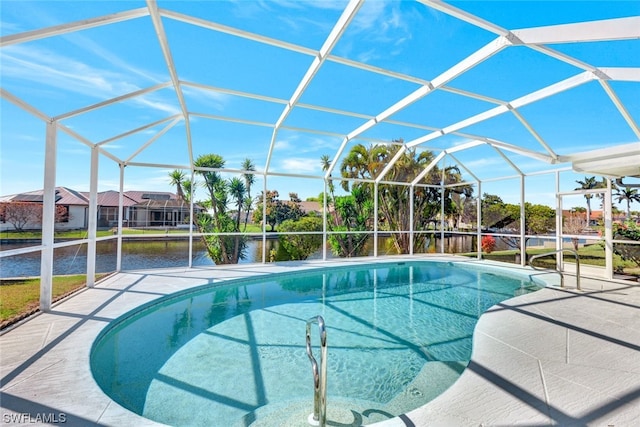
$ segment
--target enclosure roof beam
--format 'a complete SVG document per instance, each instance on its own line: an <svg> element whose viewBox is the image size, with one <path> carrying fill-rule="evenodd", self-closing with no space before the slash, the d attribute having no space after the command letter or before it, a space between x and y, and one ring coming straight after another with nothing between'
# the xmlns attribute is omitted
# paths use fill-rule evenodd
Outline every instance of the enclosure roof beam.
<svg viewBox="0 0 640 427"><path fill-rule="evenodd" d="M603 80L599 80L600 85L601 85L617 109L623 117L636 136L640 139L640 128L628 111L624 105L613 90L608 82Z"/></svg>
<svg viewBox="0 0 640 427"><path fill-rule="evenodd" d="M539 134L528 122L520 113L517 109L511 108L510 110L511 112L538 142L547 152L553 159L557 159L557 155L554 151Z"/></svg>
<svg viewBox="0 0 640 427"><path fill-rule="evenodd" d="M151 138L134 152L131 156L124 161L124 165L129 164L129 162L164 134L173 127L179 122L183 120L182 117L178 117L158 132Z"/></svg>
<svg viewBox="0 0 640 427"><path fill-rule="evenodd" d="M516 154L535 159L542 161L546 163L553 164L558 162L560 155L558 158L554 158L546 154L527 149L523 147L517 146L510 144L491 138L483 138L488 144Z"/></svg>
<svg viewBox="0 0 640 427"><path fill-rule="evenodd" d="M424 170L419 173L409 185L414 186L418 184L420 180L422 180L426 175L429 172L436 166L439 161L443 159L446 155L446 151L442 151L433 159L431 163L424 168Z"/></svg>
<svg viewBox="0 0 640 427"><path fill-rule="evenodd" d="M315 58L295 90L279 119L276 122L276 129L280 127L290 112L296 104L310 83L317 73L331 51L335 46L349 24L353 19L364 2L361 0L351 0L345 9L322 46L316 54Z"/></svg>
<svg viewBox="0 0 640 427"><path fill-rule="evenodd" d="M212 86L204 84L193 82L181 80L180 84L184 86L197 88L208 91L215 92L222 94L230 95L267 102L280 104L284 105L288 102L285 99L265 96L247 92Z"/></svg>
<svg viewBox="0 0 640 427"><path fill-rule="evenodd" d="M14 95L9 92L4 88L0 87L0 96L10 102L22 109L45 122L50 122L52 119L42 112L26 102Z"/></svg>
<svg viewBox="0 0 640 427"><path fill-rule="evenodd" d="M618 81L623 81L640 82L640 68L634 67L603 67L598 70L603 73L608 79Z"/></svg>
<svg viewBox="0 0 640 427"><path fill-rule="evenodd" d="M107 100L69 112L59 115L54 118L56 120L61 120L69 118L107 106L129 99L137 97L171 86L171 82L165 82L148 88L142 89Z"/></svg>
<svg viewBox="0 0 640 427"><path fill-rule="evenodd" d="M404 154L406 150L406 146L402 145L393 157L387 164L377 177L375 178L375 182L380 183L384 177L392 168L398 159Z"/></svg>
<svg viewBox="0 0 640 427"><path fill-rule="evenodd" d="M340 156L344 150L348 141L356 137L361 134L427 95L437 88L442 86L487 59L506 47L509 41L502 37L498 37L450 68L439 75L430 83L419 88L391 106L350 133L345 137L335 157L333 162L325 173L325 178L328 178L332 172L335 162ZM409 148L412 146L407 144Z"/></svg>
<svg viewBox="0 0 640 427"><path fill-rule="evenodd" d="M513 34L524 43L529 44L555 44L581 42L589 42L619 40L636 39L640 38L640 17L629 17L592 21L521 29L512 31Z"/></svg>
<svg viewBox="0 0 640 427"><path fill-rule="evenodd" d="M229 122L256 126L272 128L274 127L273 123L255 121L251 120L242 119L216 115L205 113L192 112L188 114L191 116L205 118L213 120Z"/></svg>
<svg viewBox="0 0 640 427"><path fill-rule="evenodd" d="M122 160L116 156L110 153L103 148L94 144L86 138L61 123L57 123L58 129L82 143L91 148L96 148L99 152L101 154L109 158L118 164L122 163Z"/></svg>
<svg viewBox="0 0 640 427"><path fill-rule="evenodd" d="M250 40L288 50L312 56L314 56L318 53L313 49L275 39L224 25L200 18L191 16L165 9L158 9L161 16L211 30Z"/></svg>
<svg viewBox="0 0 640 427"><path fill-rule="evenodd" d="M520 168L517 167L497 146L493 145L490 146L504 159L506 163L510 165L512 169L514 169L520 176L524 175Z"/></svg>
<svg viewBox="0 0 640 427"><path fill-rule="evenodd" d="M140 8L102 16L73 22L21 33L5 36L0 38L0 47L10 46L9 45L27 42L77 31L114 23L120 22L145 16L149 14L147 8Z"/></svg>
<svg viewBox="0 0 640 427"><path fill-rule="evenodd" d="M171 52L165 30L164 29L156 0L147 0L147 7L151 16L154 28L160 44L176 95L178 99L185 123L187 138L188 155L190 160L190 164L193 164L193 154L191 136L190 125L188 111L184 97Z"/></svg>
<svg viewBox="0 0 640 427"><path fill-rule="evenodd" d="M445 135L496 116L512 109L515 109L532 103L593 80L596 76L592 73L586 71L579 74L518 98L510 102L508 106L501 105L458 122L439 130L418 138L406 144L410 147L416 146Z"/></svg>
<svg viewBox="0 0 640 427"><path fill-rule="evenodd" d="M500 36L508 36L509 32L508 30L492 23L453 6L440 0L418 0L422 3L427 6L466 22Z"/></svg>
<svg viewBox="0 0 640 427"><path fill-rule="evenodd" d="M320 49L316 54L311 64L286 105L276 123L272 136L266 163L265 170L269 170L275 140L278 130L282 125L326 59L340 38L363 4L363 0L350 0L340 17ZM330 168L334 167L332 162Z"/></svg>
<svg viewBox="0 0 640 427"><path fill-rule="evenodd" d="M142 126L132 130L128 131L107 139L101 141L95 144L98 146L105 145L116 140L120 139L156 126L163 123L181 116L180 114L176 114L156 121Z"/></svg>
<svg viewBox="0 0 640 427"><path fill-rule="evenodd" d="M452 158L455 163L461 167L476 181L481 181L468 167L455 156L451 152L447 154Z"/></svg>
<svg viewBox="0 0 640 427"><path fill-rule="evenodd" d="M228 34L238 37L272 46L306 55L313 56L317 56L317 51L306 47L238 29L215 23L204 19L191 16L164 9L159 9L161 16L194 25L211 30ZM424 79L389 70L379 67L330 54L328 54L325 60L331 62L397 79L422 85L429 85L428 81ZM442 86L442 90L464 96L497 104L503 103L502 102L489 97L463 90Z"/></svg>

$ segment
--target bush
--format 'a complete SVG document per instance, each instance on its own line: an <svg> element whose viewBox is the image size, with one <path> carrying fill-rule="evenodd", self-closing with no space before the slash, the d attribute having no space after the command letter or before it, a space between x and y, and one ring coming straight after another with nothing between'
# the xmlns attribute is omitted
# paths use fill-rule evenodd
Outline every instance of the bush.
<svg viewBox="0 0 640 427"><path fill-rule="evenodd" d="M630 221L623 224L614 224L613 229L613 238L616 240L627 240L640 242L640 227L636 224ZM614 252L621 256L625 260L631 261L640 267L640 244L630 244L614 243Z"/></svg>
<svg viewBox="0 0 640 427"><path fill-rule="evenodd" d="M496 242L494 237L490 236L484 236L481 241L481 247L483 251L483 252L490 253L495 249Z"/></svg>
<svg viewBox="0 0 640 427"><path fill-rule="evenodd" d="M279 236L280 245L288 254L289 260L305 260L321 247L323 238L321 234L298 234L294 235ZM303 217L298 220L286 220L279 225L279 232L315 232L322 231L323 227L323 220L319 217Z"/></svg>

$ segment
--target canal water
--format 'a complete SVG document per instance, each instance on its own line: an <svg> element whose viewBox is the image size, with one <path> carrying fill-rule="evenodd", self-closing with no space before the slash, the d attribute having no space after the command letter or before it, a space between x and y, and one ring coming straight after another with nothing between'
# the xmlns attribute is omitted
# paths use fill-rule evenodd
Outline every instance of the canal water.
<svg viewBox="0 0 640 427"><path fill-rule="evenodd" d="M174 267L187 267L189 254L188 240L168 240L153 240L123 241L122 260L122 270L132 270ZM87 244L54 249L53 275L74 274L86 274L86 262ZM40 276L40 251L0 259L0 278ZM96 273L107 273L116 270L116 258L117 240L97 242ZM455 253L472 251L475 246L475 236L458 236L445 239L445 253ZM213 264L200 240L194 238L193 259L192 266L205 266ZM241 263L262 262L262 247L263 243L261 239L248 241L247 257ZM385 238L379 238L378 255L391 254ZM278 239L267 239L267 262L271 250L278 250ZM1 246L2 251L33 245L8 243ZM321 259L323 251L319 250L307 259ZM430 244L428 252L437 252L435 238ZM372 244L368 254L373 255ZM327 250L328 257L332 257L331 251Z"/></svg>

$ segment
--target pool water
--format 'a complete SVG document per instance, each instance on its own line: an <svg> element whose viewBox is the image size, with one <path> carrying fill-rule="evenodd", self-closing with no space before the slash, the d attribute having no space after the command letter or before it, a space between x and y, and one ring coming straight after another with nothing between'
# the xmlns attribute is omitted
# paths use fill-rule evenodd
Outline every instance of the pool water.
<svg viewBox="0 0 640 427"><path fill-rule="evenodd" d="M540 288L523 275L502 274L446 262L410 262L381 264L274 275L203 288L161 299L112 322L94 343L90 360L94 377L103 390L118 403L143 416L170 425L236 426L257 425L307 425L307 417L313 410L313 384L311 368L305 349L306 320L321 314L326 321L328 350L327 418L341 424L356 425L372 423L405 413L424 404L444 391L459 377L471 358L473 329L480 315L495 303ZM319 355L317 329L312 328L312 344Z"/></svg>

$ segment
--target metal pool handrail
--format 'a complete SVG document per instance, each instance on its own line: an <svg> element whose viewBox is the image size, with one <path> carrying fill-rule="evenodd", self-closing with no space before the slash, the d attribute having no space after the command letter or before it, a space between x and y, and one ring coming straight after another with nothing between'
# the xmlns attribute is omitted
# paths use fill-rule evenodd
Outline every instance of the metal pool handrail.
<svg viewBox="0 0 640 427"><path fill-rule="evenodd" d="M575 256L576 262L576 280L577 290L581 291L580 280L580 263L579 256L578 252L572 249L565 248L545 253L532 256L529 260L528 263L533 269L537 268L531 264L535 259L555 254L566 251L571 253ZM555 270L559 272L561 280L561 287L564 287L564 276L562 272L558 270Z"/></svg>
<svg viewBox="0 0 640 427"><path fill-rule="evenodd" d="M326 376L327 372L327 341L325 323L323 317L319 315L308 320L306 324L306 351L312 366L314 385L314 404L313 421L309 416L309 422L313 424L322 427L326 427L326 388L327 380ZM320 371L318 371L318 364L313 354L311 346L311 325L317 322L320 338L320 345L321 349L320 362Z"/></svg>

